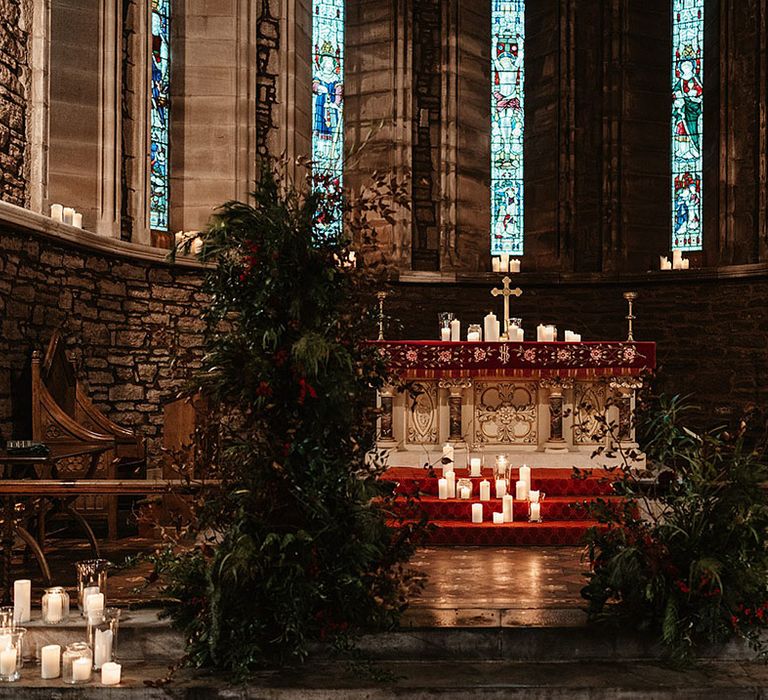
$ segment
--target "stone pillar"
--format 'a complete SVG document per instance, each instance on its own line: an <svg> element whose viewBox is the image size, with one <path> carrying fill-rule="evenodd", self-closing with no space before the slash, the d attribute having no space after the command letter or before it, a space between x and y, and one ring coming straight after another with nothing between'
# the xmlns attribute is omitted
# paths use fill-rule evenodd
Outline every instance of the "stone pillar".
<svg viewBox="0 0 768 700"><path fill-rule="evenodd" d="M463 435L462 417L463 407L463 394L464 390L471 387L471 380L467 379L462 379L458 380L441 380L438 387L449 390L448 406L449 408L449 430L448 441L457 445L462 445L465 443Z"/></svg>
<svg viewBox="0 0 768 700"><path fill-rule="evenodd" d="M557 453L568 452L568 446L563 436L563 413L564 401L563 390L569 388L572 383L571 380L558 378L549 378L541 381L540 385L542 388L549 389L549 396L548 400L549 408L549 435L545 445L544 453Z"/></svg>
<svg viewBox="0 0 768 700"><path fill-rule="evenodd" d="M642 381L633 377L613 377L608 383L613 392L613 400L617 410L616 414L613 443L623 449L636 449L638 445L635 433L635 398L636 392L642 385Z"/></svg>
<svg viewBox="0 0 768 700"><path fill-rule="evenodd" d="M380 407L381 411L377 444L379 448L388 449L395 449L398 445L394 435L394 388L390 385L386 385L381 390L379 395L380 399Z"/></svg>

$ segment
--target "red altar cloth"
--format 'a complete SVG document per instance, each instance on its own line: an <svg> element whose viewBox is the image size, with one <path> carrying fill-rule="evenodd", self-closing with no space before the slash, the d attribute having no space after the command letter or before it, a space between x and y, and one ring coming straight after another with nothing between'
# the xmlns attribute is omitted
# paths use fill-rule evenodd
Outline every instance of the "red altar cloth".
<svg viewBox="0 0 768 700"><path fill-rule="evenodd" d="M652 342L607 341L603 342L491 342L389 341L373 341L391 370L404 379L454 378L465 377L527 377L536 378L554 376L564 377L637 376L656 367L656 344Z"/></svg>

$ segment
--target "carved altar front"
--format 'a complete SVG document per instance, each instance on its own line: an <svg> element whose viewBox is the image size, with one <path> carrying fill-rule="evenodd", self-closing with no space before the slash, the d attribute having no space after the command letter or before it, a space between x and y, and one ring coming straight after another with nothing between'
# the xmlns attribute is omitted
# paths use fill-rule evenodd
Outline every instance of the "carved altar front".
<svg viewBox="0 0 768 700"><path fill-rule="evenodd" d="M486 456L486 464L497 454L506 454L514 460L531 462L537 466L597 466L591 456L599 446L636 449L634 426L635 395L645 373L655 368L655 343L638 342L494 342L379 341L375 344L387 363L392 382L380 392L381 416L378 447L389 450L389 461L392 466L412 466L439 459L444 442L455 444L457 467L472 453ZM610 461L600 456L599 465Z"/></svg>

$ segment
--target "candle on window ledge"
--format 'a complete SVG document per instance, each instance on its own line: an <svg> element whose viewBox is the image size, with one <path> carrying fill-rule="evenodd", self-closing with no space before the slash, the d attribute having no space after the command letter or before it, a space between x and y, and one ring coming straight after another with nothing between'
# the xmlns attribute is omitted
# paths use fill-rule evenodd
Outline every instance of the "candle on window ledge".
<svg viewBox="0 0 768 700"><path fill-rule="evenodd" d="M73 221L73 217L75 212L74 208L70 207L63 207L63 216L62 221L66 224L72 225Z"/></svg>
<svg viewBox="0 0 768 700"><path fill-rule="evenodd" d="M461 340L461 322L457 319L453 319L450 324L450 328L451 334L450 341L457 342Z"/></svg>
<svg viewBox="0 0 768 700"><path fill-rule="evenodd" d="M682 249L673 249L672 254L672 268L677 270L678 269L682 269Z"/></svg>
<svg viewBox="0 0 768 700"><path fill-rule="evenodd" d="M48 680L59 677L61 669L61 646L54 644L42 646L41 653L41 678Z"/></svg>
<svg viewBox="0 0 768 700"><path fill-rule="evenodd" d="M519 273L521 270L521 261L518 259L511 259L509 265L509 272L514 273Z"/></svg>
<svg viewBox="0 0 768 700"><path fill-rule="evenodd" d="M18 624L28 622L31 614L31 580L26 579L14 580L14 622Z"/></svg>
<svg viewBox="0 0 768 700"><path fill-rule="evenodd" d="M477 457L472 457L470 460L470 476L475 477L480 477L482 473L481 471L482 467L482 463L481 458Z"/></svg>
<svg viewBox="0 0 768 700"><path fill-rule="evenodd" d="M483 522L483 505L480 503L472 504L472 522L477 524Z"/></svg>
<svg viewBox="0 0 768 700"><path fill-rule="evenodd" d="M448 482L446 478L440 478L438 481L438 496L439 500L446 500L448 497Z"/></svg>
<svg viewBox="0 0 768 700"><path fill-rule="evenodd" d="M513 499L512 495L508 494L502 497L502 502L503 522L508 523L514 522L513 521L514 499Z"/></svg>
<svg viewBox="0 0 768 700"><path fill-rule="evenodd" d="M491 261L492 263L492 271L496 273L500 272L500 261L499 257L493 256Z"/></svg>
<svg viewBox="0 0 768 700"><path fill-rule="evenodd" d="M480 482L479 491L479 497L480 501L490 501L490 483L487 479Z"/></svg>
<svg viewBox="0 0 768 700"><path fill-rule="evenodd" d="M63 222L63 204L53 203L50 207L50 216L54 221Z"/></svg>
<svg viewBox="0 0 768 700"><path fill-rule="evenodd" d="M496 498L502 498L506 495L507 491L506 484L506 480L502 478L496 480Z"/></svg>
<svg viewBox="0 0 768 700"><path fill-rule="evenodd" d="M493 520L493 524L503 524L504 520L504 516L502 512L493 512L492 516Z"/></svg>
<svg viewBox="0 0 768 700"><path fill-rule="evenodd" d="M686 270L690 269L690 259L686 258L683 258L681 262L681 269Z"/></svg>
<svg viewBox="0 0 768 700"><path fill-rule="evenodd" d="M508 253L501 253L500 256L499 272L509 272L509 263L510 257Z"/></svg>
<svg viewBox="0 0 768 700"><path fill-rule="evenodd" d="M667 256L660 256L660 270L672 270L672 263Z"/></svg>
<svg viewBox="0 0 768 700"><path fill-rule="evenodd" d="M516 489L515 496L516 500L522 501L527 500L528 494L528 487L527 483L523 480L518 480L516 483Z"/></svg>
<svg viewBox="0 0 768 700"><path fill-rule="evenodd" d="M456 498L456 491L455 472L451 471L444 474L447 482L447 488L448 498Z"/></svg>
<svg viewBox="0 0 768 700"><path fill-rule="evenodd" d="M73 226L79 228L83 229L83 217L82 213L76 211L73 213L72 224Z"/></svg>
<svg viewBox="0 0 768 700"><path fill-rule="evenodd" d="M530 522L540 522L541 518L540 503L532 502L530 505Z"/></svg>

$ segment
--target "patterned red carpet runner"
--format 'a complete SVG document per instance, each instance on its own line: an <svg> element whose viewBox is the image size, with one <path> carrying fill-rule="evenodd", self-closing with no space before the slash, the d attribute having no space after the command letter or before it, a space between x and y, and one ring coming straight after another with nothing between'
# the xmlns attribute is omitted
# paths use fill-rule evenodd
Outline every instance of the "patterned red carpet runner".
<svg viewBox="0 0 768 700"><path fill-rule="evenodd" d="M430 534L429 544L450 545L577 545L582 543L586 530L596 524L587 513L583 504L598 497L613 499L611 486L604 473L595 472L584 480L574 479L570 469L531 469L531 488L546 494L541 504L542 522L532 523L528 521L528 502L516 500L514 504L514 523L492 524L492 513L502 511L501 499L495 498L495 483L491 469L484 470L482 477L473 479L472 497L468 500L451 499L438 500L438 476L430 477L427 470L407 467L392 467L382 477L397 483L397 492L415 497L410 505L405 498L397 502L395 515L405 521L417 520L424 511L435 530ZM491 484L491 500L483 503L483 522L478 524L471 523L471 505L479 502L479 483L486 478ZM466 477L467 470L456 470L457 480ZM518 473L513 470L512 493Z"/></svg>

